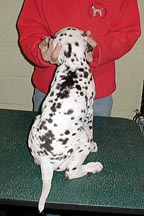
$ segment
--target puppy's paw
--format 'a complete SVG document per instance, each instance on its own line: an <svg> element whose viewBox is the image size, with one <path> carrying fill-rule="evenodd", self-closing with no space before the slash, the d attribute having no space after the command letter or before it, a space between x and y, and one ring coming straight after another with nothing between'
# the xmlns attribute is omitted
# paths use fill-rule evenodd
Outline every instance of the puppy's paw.
<svg viewBox="0 0 144 216"><path fill-rule="evenodd" d="M91 162L87 164L88 174L94 174L98 172L101 172L103 168L103 165L99 162Z"/></svg>

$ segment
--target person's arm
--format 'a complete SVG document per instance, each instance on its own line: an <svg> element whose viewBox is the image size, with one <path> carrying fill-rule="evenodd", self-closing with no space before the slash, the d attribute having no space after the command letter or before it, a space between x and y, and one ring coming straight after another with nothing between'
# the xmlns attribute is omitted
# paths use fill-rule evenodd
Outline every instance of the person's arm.
<svg viewBox="0 0 144 216"><path fill-rule="evenodd" d="M36 0L25 0L24 3L22 10L18 19L17 25L19 33L19 43L25 56L33 63L41 67L46 67L50 65L47 61L44 61L41 54L41 49L40 51L39 45L41 42L42 37L51 35L50 34L50 31L49 33L44 25L44 20L42 10L42 1L40 0L34 1Z"/></svg>
<svg viewBox="0 0 144 216"><path fill-rule="evenodd" d="M96 66L104 64L118 59L128 52L134 45L139 37L141 33L140 24L140 20L137 2L136 0L123 0L125 1L121 1L121 7L119 13L116 18L112 24L110 31L106 35L102 36L98 36L94 38L97 44L97 45L94 51L94 58L92 63L91 61L91 66Z"/></svg>

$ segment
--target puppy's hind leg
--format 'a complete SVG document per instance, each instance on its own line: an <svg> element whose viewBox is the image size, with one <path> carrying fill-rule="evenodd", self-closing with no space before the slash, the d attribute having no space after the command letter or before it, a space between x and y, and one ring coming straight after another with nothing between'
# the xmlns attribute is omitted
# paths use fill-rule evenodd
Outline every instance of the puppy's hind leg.
<svg viewBox="0 0 144 216"><path fill-rule="evenodd" d="M75 167L70 170L70 169L67 170L65 174L65 177L69 180L73 179L80 178L88 174L94 174L98 172L101 172L102 168L103 170L103 165L99 162L92 162L85 164L78 167Z"/></svg>
<svg viewBox="0 0 144 216"><path fill-rule="evenodd" d="M45 159L43 159L40 164L42 177L42 191L39 201L38 207L40 214L43 211L45 203L51 188L51 183L53 175L54 169L53 171L53 166Z"/></svg>
<svg viewBox="0 0 144 216"><path fill-rule="evenodd" d="M82 177L90 173L95 174L93 173L99 172L103 169L103 165L99 162L92 162L85 164L83 164L84 161L90 152L89 145L89 143L83 145L82 143L84 143L84 140L81 141L83 141L80 146L82 148L76 150L74 155L67 168L65 174L66 179L70 180L73 179Z"/></svg>

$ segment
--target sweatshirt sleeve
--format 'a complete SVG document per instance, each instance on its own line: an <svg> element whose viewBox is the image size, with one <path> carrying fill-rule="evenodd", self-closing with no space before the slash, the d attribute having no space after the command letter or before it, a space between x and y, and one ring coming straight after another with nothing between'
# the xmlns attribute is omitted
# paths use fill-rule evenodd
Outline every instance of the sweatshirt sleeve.
<svg viewBox="0 0 144 216"><path fill-rule="evenodd" d="M95 67L100 65L105 64L118 59L128 52L134 45L139 37L141 33L139 12L137 2L136 0L123 0L125 1L121 1L121 6L120 4L119 10L114 19L110 29L109 30L106 35L100 36L96 36L95 41L96 39L97 45L97 46L94 52L94 61L90 65Z"/></svg>
<svg viewBox="0 0 144 216"><path fill-rule="evenodd" d="M47 67L50 65L47 61L46 63L42 58L40 50L38 47L42 37L50 35L50 34L43 24L44 23L43 20L42 5L41 0L36 0L38 1L32 0L25 0L20 14L18 19L17 26L19 34L19 43L23 53L29 61L40 67Z"/></svg>

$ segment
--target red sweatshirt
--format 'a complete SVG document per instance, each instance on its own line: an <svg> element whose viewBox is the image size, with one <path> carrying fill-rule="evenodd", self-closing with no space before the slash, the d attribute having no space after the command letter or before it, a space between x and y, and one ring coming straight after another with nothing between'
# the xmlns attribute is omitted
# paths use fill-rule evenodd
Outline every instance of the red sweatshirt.
<svg viewBox="0 0 144 216"><path fill-rule="evenodd" d="M71 1L67 0L25 0L23 7L18 20L18 27L20 39L19 41L24 54L35 66L34 72L32 78L35 87L45 93L48 92L56 66L50 64L42 59L41 53L38 47L42 37L52 35L62 28L69 26L78 28L84 31L90 30L97 44L94 53L94 60L90 65L92 70L96 86L96 98L101 98L109 95L114 92L116 87L115 80L115 60L127 53L133 46L141 34L138 8L136 0L100 0L96 1L88 0L75 0Z"/></svg>

